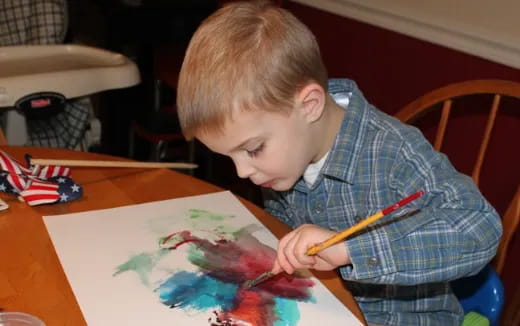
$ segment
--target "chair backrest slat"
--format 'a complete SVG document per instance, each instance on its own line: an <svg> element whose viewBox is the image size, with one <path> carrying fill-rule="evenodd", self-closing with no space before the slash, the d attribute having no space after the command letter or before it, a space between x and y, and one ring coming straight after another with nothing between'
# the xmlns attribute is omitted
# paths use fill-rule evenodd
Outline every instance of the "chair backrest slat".
<svg viewBox="0 0 520 326"><path fill-rule="evenodd" d="M435 150L440 151L440 150L442 146L446 129L447 124L451 110L452 100L446 100L443 104L442 112L438 128L436 134L436 138L434 144L434 146Z"/></svg>
<svg viewBox="0 0 520 326"><path fill-rule="evenodd" d="M476 162L475 163L472 174L472 178L477 186L479 185L479 181L481 169L484 159L493 127L495 122L497 113L501 98L500 94L495 94L490 112L488 118L484 135L480 147Z"/></svg>

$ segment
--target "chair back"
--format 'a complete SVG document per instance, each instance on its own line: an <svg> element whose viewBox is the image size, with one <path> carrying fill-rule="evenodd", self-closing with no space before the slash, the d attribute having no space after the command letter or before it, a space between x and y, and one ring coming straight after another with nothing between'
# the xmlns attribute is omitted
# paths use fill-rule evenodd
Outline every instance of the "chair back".
<svg viewBox="0 0 520 326"><path fill-rule="evenodd" d="M451 117L460 118L460 113L455 111L466 109L456 105L458 101L475 95L477 101L487 100L490 96L489 108L483 134L477 135L481 138L476 159L471 170L471 176L477 186L479 186L482 168L488 152L488 147L500 107L505 102L508 107L516 108L515 114L520 113L520 83L511 81L497 80L474 80L451 84L429 92L407 105L394 115L404 123L415 124L423 118L429 117L432 111L436 109L440 110L439 119L432 144L437 151L443 151L443 145L446 146L445 141L446 130ZM520 180L513 179L520 174L517 167L515 171L510 171L514 187L512 192L516 192L511 201L506 212L502 218L504 229L503 235L494 262L494 266L498 274L502 273L508 247L518 226L520 205L520 189L518 185ZM515 153L502 154L501 162L509 160ZM464 135L459 131L459 138L468 138L473 136ZM464 102L472 105L476 102ZM464 114L465 119L467 114L467 109ZM489 96L482 97L483 93ZM518 129L514 132L518 135ZM493 150L493 155L497 154Z"/></svg>
<svg viewBox="0 0 520 326"><path fill-rule="evenodd" d="M490 161L491 156L497 156L498 168L491 169L490 178L494 179L497 173L504 174L509 187L501 179L493 189L496 194L491 193L486 197L494 204L490 197L497 196L493 199L506 197L511 198L506 192L514 194L508 204L503 202L507 208L502 216L503 234L493 262L494 269L488 265L477 275L452 282L452 286L462 305L466 314L471 311L479 313L487 317L491 325L498 325L504 302L503 286L499 276L503 271L508 248L518 227L520 216L520 172L518 168L518 137L520 106L520 83L500 80L473 80L448 85L425 94L409 104L395 114L398 119L406 123L417 125L423 130L429 128L433 136L431 140L436 150L456 155L449 155L455 166L459 168L453 159L462 156L467 162L468 148L472 146L461 143L476 136L470 134L470 129L480 130L476 158L473 163L467 170L478 187L482 190L481 175L483 166L494 166L491 164L485 165L486 158ZM513 118L506 121L506 128L496 128L495 132L504 138L504 131L508 131L514 135L498 146L501 150L488 149L499 112L499 108L509 113L513 112ZM520 304L520 295L505 307L504 320L520 320L517 308ZM455 137L445 137L449 120L456 130ZM483 128L479 128L476 116L485 113L486 117ZM483 101L489 102L488 107L481 110ZM454 140L455 146L446 143L446 139ZM438 122L432 122L431 116L438 116ZM464 124L459 123L462 119L470 120ZM468 115L467 107L472 108Z"/></svg>

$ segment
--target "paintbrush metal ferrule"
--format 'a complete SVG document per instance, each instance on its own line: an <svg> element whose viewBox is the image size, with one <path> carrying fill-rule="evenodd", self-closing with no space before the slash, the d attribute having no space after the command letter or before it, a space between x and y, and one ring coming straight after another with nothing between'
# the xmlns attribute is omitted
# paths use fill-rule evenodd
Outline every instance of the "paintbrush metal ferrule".
<svg viewBox="0 0 520 326"><path fill-rule="evenodd" d="M274 274L270 271L268 271L261 274L254 279L244 282L243 286L245 289L249 289L272 277Z"/></svg>

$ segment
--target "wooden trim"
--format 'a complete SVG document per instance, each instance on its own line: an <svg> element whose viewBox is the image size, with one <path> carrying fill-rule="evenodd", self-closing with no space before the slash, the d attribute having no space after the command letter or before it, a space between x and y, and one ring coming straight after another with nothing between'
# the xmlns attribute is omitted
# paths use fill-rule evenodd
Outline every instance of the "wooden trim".
<svg viewBox="0 0 520 326"><path fill-rule="evenodd" d="M467 22L445 17L440 12L431 12L427 9L421 10L407 3L401 3L397 1L355 0L292 0L295 2L366 23L439 45L515 68L520 69L520 33L514 33L515 27L518 23L514 21L510 21L511 29L507 30L508 35L504 35L504 29L498 30L489 29L474 22ZM449 3L450 7L462 6L464 4L455 4ZM442 9L443 4L436 5ZM494 9L499 10L494 3ZM468 6L474 5L470 2Z"/></svg>

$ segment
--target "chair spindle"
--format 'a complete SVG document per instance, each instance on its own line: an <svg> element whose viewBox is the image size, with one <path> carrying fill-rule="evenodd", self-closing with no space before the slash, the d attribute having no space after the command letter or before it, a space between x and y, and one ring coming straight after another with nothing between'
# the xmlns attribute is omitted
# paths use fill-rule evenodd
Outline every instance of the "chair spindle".
<svg viewBox="0 0 520 326"><path fill-rule="evenodd" d="M484 158L488 145L491 134L496 118L497 113L501 98L500 94L495 94L493 101L492 107L488 118L484 135L479 151L475 165L473 170L472 177L474 181L477 186L479 185L479 181L481 169L484 159Z"/></svg>

